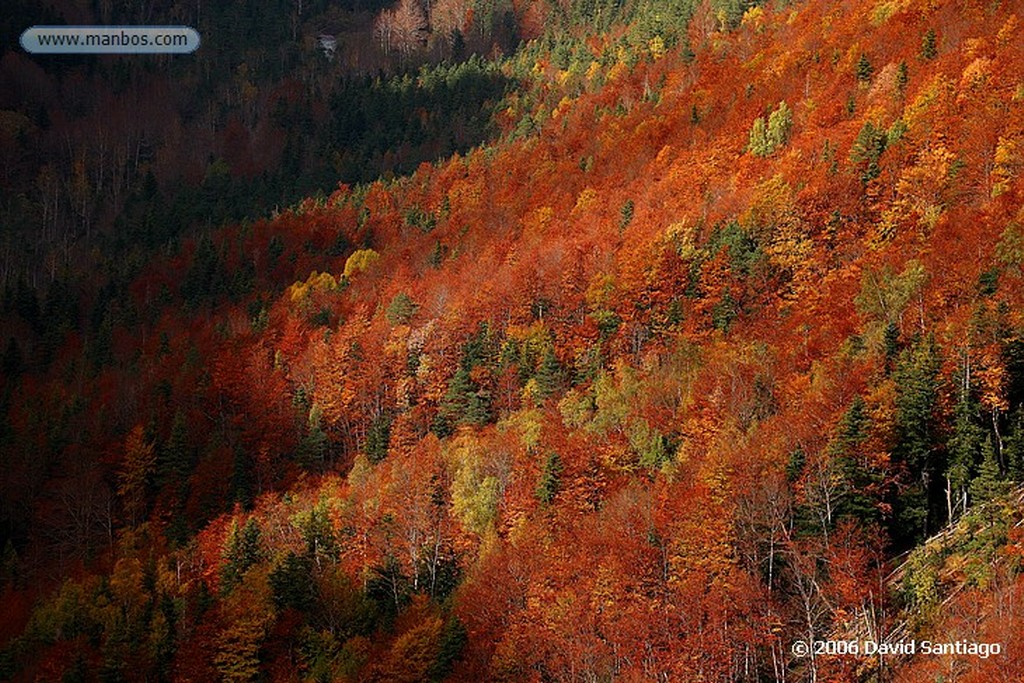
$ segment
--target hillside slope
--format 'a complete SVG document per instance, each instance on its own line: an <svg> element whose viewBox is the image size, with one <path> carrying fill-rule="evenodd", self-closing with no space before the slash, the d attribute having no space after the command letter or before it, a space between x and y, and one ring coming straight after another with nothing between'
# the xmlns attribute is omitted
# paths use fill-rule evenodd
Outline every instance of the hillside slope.
<svg viewBox="0 0 1024 683"><path fill-rule="evenodd" d="M826 636L867 617L880 634L920 612L917 629L940 629L913 595L878 593L894 557L1024 478L1024 179L1024 32L1012 3L853 0L752 8L733 30L705 4L695 9L685 41L629 42L614 31L583 41L593 60L526 50L504 63L510 77L525 68L544 86L508 105L506 139L393 181L349 188L253 225L235 227L144 267L127 283L138 327L112 328L105 354L131 360L131 370L100 363L92 376L71 341L49 378L24 378L6 398L10 488L34 466L33 447L58 448L61 473L38 498L35 564L59 561L68 581L23 614L3 658L5 671L20 680L65 676L184 680L679 680L684 681L875 680L879 659L793 656L792 643ZM985 550L1011 559L974 565L968 577L979 634L1017 643L1014 613L999 601L1020 593L1014 518L1010 513ZM899 662L901 679L1015 680L1021 673L1016 656ZM227 291L236 273L250 272L254 287L215 306L171 306L165 292Z"/></svg>

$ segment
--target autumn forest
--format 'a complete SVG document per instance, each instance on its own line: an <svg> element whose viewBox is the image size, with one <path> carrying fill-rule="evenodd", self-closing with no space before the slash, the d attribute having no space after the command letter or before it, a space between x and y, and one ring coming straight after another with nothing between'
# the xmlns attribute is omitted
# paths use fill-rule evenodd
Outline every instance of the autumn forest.
<svg viewBox="0 0 1024 683"><path fill-rule="evenodd" d="M239 0L223 1L8 0L0 33L0 680L27 681L989 682L1024 679L1024 5L1010 0ZM194 56L29 56L17 41L32 24L195 25L204 42ZM911 643L917 652L864 653L864 643ZM845 650L800 651L799 644L846 643ZM990 656L967 650L970 643L999 644ZM963 645L924 654L923 642Z"/></svg>

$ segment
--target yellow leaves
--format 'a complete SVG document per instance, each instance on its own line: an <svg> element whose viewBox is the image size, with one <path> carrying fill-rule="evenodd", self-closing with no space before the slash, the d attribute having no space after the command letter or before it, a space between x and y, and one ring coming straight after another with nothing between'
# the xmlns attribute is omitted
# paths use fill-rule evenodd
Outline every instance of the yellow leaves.
<svg viewBox="0 0 1024 683"><path fill-rule="evenodd" d="M156 460L153 443L146 441L142 425L136 425L126 439L124 460L118 475L118 493L122 499L133 524L144 513L145 501L146 483L155 470Z"/></svg>
<svg viewBox="0 0 1024 683"><path fill-rule="evenodd" d="M619 80L629 73L629 67L621 61L619 61L610 68L607 79L610 82L615 82Z"/></svg>
<svg viewBox="0 0 1024 683"><path fill-rule="evenodd" d="M601 66L599 62L595 60L592 60L586 73L587 80L592 83L595 82L599 79L601 72Z"/></svg>
<svg viewBox="0 0 1024 683"><path fill-rule="evenodd" d="M741 218L741 223L750 228L765 244L765 249L774 264L785 270L796 272L807 265L812 246L806 226L794 209L793 190L779 174L759 184L755 191L755 198L748 210Z"/></svg>
<svg viewBox="0 0 1024 683"><path fill-rule="evenodd" d="M1012 180L1017 177L1019 169L1024 165L1024 150L1018 137L1008 138L1000 137L996 147L993 162L993 168L990 175L992 183L991 196L995 198L1009 190Z"/></svg>
<svg viewBox="0 0 1024 683"><path fill-rule="evenodd" d="M530 214L524 221L524 236L539 236L544 234L554 218L554 209L550 206L542 206Z"/></svg>
<svg viewBox="0 0 1024 683"><path fill-rule="evenodd" d="M988 349L981 359L981 367L975 372L981 389L980 399L983 406L991 412L1007 412L1009 408L1009 402L1006 397L1006 389L1008 377L1007 369L999 357L997 350Z"/></svg>
<svg viewBox="0 0 1024 683"><path fill-rule="evenodd" d="M669 242L673 244L679 257L685 261L690 261L698 255L699 251L697 244L697 233L698 229L696 225L683 222L677 222L670 225L665 232L665 237Z"/></svg>
<svg viewBox="0 0 1024 683"><path fill-rule="evenodd" d="M592 279L585 294L585 300L592 311L606 307L609 303L616 288L614 276L610 274L598 273Z"/></svg>
<svg viewBox="0 0 1024 683"><path fill-rule="evenodd" d="M584 211L593 204L597 196L597 191L591 187L587 187L582 190L578 196L574 207L571 213L576 214Z"/></svg>
<svg viewBox="0 0 1024 683"><path fill-rule="evenodd" d="M430 616L421 621L397 638L393 644L387 658L382 666L383 679L397 683L415 683L430 679L430 670L436 660L441 647L442 620L436 616Z"/></svg>
<svg viewBox="0 0 1024 683"><path fill-rule="evenodd" d="M582 392L574 388L568 391L558 405L563 422L568 427L578 429L582 428L589 423L593 416L595 406L593 398L588 392Z"/></svg>
<svg viewBox="0 0 1024 683"><path fill-rule="evenodd" d="M661 36L656 36L647 42L647 50L655 61L661 59L666 53L666 47L664 41Z"/></svg>
<svg viewBox="0 0 1024 683"><path fill-rule="evenodd" d="M257 567L247 573L246 578L222 603L226 626L219 634L214 662L226 681L249 681L259 673L259 651L274 616L267 571L263 568Z"/></svg>
<svg viewBox="0 0 1024 683"><path fill-rule="evenodd" d="M338 282L330 273L324 272L312 271L305 282L297 282L291 285L287 291L290 299L293 303L297 303L307 299L310 295L315 293L336 291L338 287Z"/></svg>
<svg viewBox="0 0 1024 683"><path fill-rule="evenodd" d="M761 6L756 5L746 10L741 21L741 26L751 28L754 32L759 33L764 30L764 12Z"/></svg>
<svg viewBox="0 0 1024 683"><path fill-rule="evenodd" d="M521 442L528 452L535 452L539 446L542 429L542 414L540 410L534 409L517 411L504 420L501 426L513 429L518 435Z"/></svg>
<svg viewBox="0 0 1024 683"><path fill-rule="evenodd" d="M948 187L950 170L956 159L956 155L940 142L922 149L914 165L902 171L896 187L898 198L883 216L883 224L895 227L902 218L913 213L917 214L920 227L929 230L933 229L943 211L944 197Z"/></svg>
<svg viewBox="0 0 1024 683"><path fill-rule="evenodd" d="M557 118L567 111L572 105L573 99L567 96L563 96L556 107L552 112L552 117Z"/></svg>
<svg viewBox="0 0 1024 683"><path fill-rule="evenodd" d="M997 33L997 43L1001 46L1006 46L1014 39L1014 35L1017 31L1019 25L1019 21L1016 15L1012 14L1006 21Z"/></svg>
<svg viewBox="0 0 1024 683"><path fill-rule="evenodd" d="M974 94L987 86L991 76L993 60L987 57L978 57L967 66L962 73L959 84L959 93L957 99L958 104L964 103Z"/></svg>
<svg viewBox="0 0 1024 683"><path fill-rule="evenodd" d="M353 252L346 261L343 273L346 278L349 278L358 272L366 271L378 262L380 258L379 254L370 248Z"/></svg>
<svg viewBox="0 0 1024 683"><path fill-rule="evenodd" d="M883 24L892 16L913 9L923 12L928 12L935 9L937 6L936 0L880 0L871 11L870 15L870 19L873 25L877 26Z"/></svg>
<svg viewBox="0 0 1024 683"><path fill-rule="evenodd" d="M464 433L458 436L446 452L449 467L454 473L452 484L452 507L455 514L466 529L478 535L484 535L494 522L501 493L499 479L488 471L493 463L485 462L483 450L472 434Z"/></svg>
<svg viewBox="0 0 1024 683"><path fill-rule="evenodd" d="M1024 228L1019 222L1012 222L1004 229L996 249L996 256L1003 264L1019 270L1024 264Z"/></svg>
<svg viewBox="0 0 1024 683"><path fill-rule="evenodd" d="M938 74L924 87L920 91L914 101L905 108L903 118L909 129L916 131L925 127L924 122L929 115L934 115L933 109L939 104L949 99L953 92L953 83L942 74Z"/></svg>

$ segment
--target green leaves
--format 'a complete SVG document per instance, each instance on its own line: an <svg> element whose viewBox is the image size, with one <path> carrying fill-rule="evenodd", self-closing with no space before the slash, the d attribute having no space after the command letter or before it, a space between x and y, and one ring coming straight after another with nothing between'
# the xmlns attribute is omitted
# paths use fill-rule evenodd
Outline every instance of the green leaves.
<svg viewBox="0 0 1024 683"><path fill-rule="evenodd" d="M752 154L759 157L767 157L786 144L790 138L792 127L792 112L785 101L781 101L775 110L771 112L766 123L764 117L759 117L754 121L751 131L747 149Z"/></svg>

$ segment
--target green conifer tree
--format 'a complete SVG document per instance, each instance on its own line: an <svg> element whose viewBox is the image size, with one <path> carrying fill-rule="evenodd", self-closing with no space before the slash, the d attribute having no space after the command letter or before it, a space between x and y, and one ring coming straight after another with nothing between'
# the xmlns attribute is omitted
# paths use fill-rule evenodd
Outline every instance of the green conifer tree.
<svg viewBox="0 0 1024 683"><path fill-rule="evenodd" d="M548 505L553 501L559 490L561 485L561 475L563 468L559 454L553 451L549 456L545 464L540 481L536 490L536 494L541 503Z"/></svg>
<svg viewBox="0 0 1024 683"><path fill-rule="evenodd" d="M991 437L990 435L986 440L982 450L982 460L977 475L971 483L971 491L975 504L988 501L1009 491L1010 484L1002 477Z"/></svg>
<svg viewBox="0 0 1024 683"><path fill-rule="evenodd" d="M246 571L263 559L265 553L259 527L254 518L249 518L241 530L233 519L223 553L225 561L221 576L221 587L224 592L230 592L242 579Z"/></svg>

